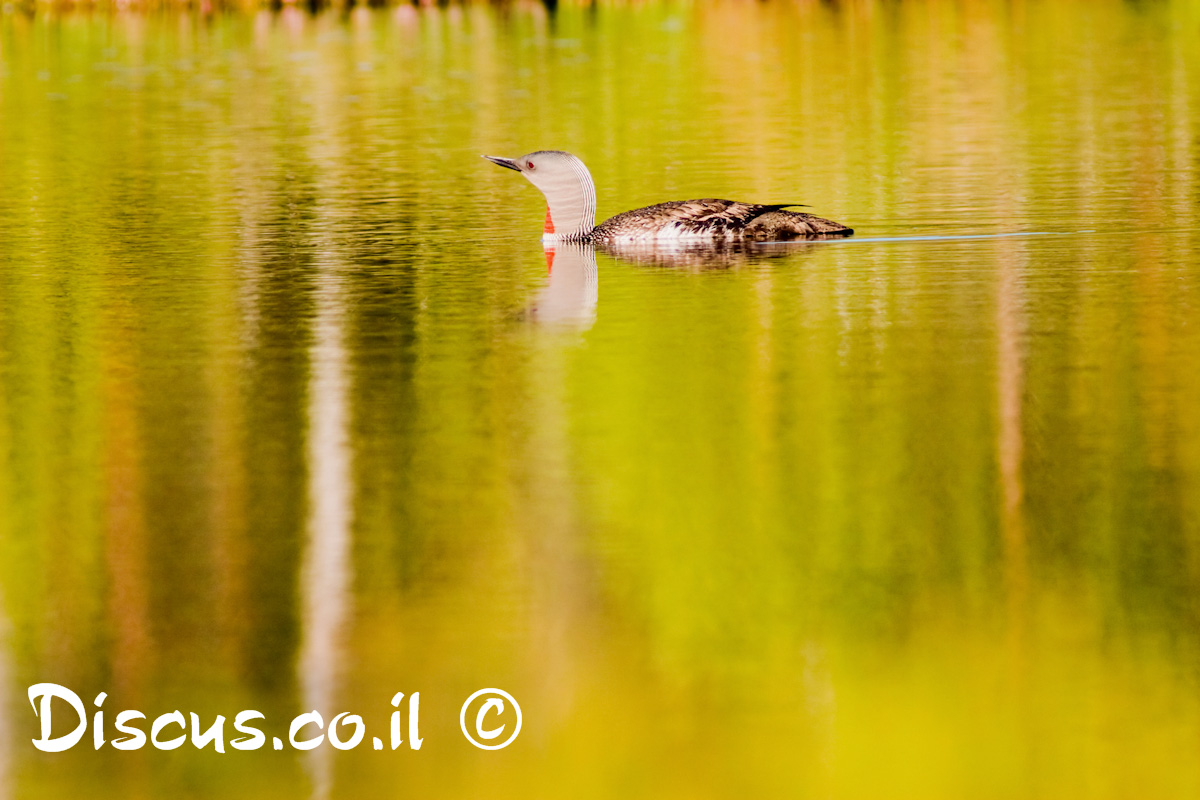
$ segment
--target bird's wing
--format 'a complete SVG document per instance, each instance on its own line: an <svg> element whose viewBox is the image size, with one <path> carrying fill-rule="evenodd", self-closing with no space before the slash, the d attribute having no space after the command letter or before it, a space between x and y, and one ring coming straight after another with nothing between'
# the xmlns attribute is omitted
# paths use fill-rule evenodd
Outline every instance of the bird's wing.
<svg viewBox="0 0 1200 800"><path fill-rule="evenodd" d="M714 198L699 199L664 203L641 210L649 217L677 222L683 224L695 224L700 226L727 225L743 225L764 213L779 210L795 204L754 204Z"/></svg>
<svg viewBox="0 0 1200 800"><path fill-rule="evenodd" d="M753 220L767 213L776 212L799 204L754 204L713 198L666 202L621 213L605 221L597 228L611 235L638 235L644 232L652 233L668 226L678 231L718 236L725 230L741 229Z"/></svg>

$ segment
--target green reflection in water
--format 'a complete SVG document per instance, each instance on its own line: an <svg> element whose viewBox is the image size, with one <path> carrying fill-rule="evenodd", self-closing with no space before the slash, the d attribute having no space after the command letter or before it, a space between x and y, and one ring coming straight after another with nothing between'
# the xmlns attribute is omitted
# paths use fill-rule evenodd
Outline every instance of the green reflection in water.
<svg viewBox="0 0 1200 800"><path fill-rule="evenodd" d="M860 797L1195 796L1196 770L1200 344L1197 331L1197 12L1194 4L746 6L720 2L586 10L398 9L337 14L0 16L0 559L6 693L0 782L12 796L284 796L409 791L430 796ZM860 230L860 241L822 243L708 265L598 254L598 298L568 271L588 256L558 252L550 290L539 244L541 197L528 185L477 156L560 146L582 155L598 181L600 217L660 200L704 196L805 203ZM196 753L36 752L24 687L42 680L111 696L105 708L226 714L257 707L282 736L287 718L314 707L362 713L371 734L384 732L393 692L422 692L423 751ZM458 703L493 684L520 698L527 720L520 740L501 754L472 750L457 731ZM867 243L867 237L1018 233L1064 236Z"/></svg>

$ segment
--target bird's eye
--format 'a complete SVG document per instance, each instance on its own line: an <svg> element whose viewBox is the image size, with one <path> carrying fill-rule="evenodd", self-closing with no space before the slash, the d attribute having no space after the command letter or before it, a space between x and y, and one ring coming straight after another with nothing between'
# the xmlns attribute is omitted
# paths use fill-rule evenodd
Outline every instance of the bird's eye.
<svg viewBox="0 0 1200 800"><path fill-rule="evenodd" d="M527 161L526 166L527 168L531 170L535 169L534 165L532 161Z"/></svg>

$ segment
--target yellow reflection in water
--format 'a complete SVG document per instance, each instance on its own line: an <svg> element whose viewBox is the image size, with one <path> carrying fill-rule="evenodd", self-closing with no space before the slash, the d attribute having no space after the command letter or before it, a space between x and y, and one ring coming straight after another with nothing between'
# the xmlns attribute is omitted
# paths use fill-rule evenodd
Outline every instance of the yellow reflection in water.
<svg viewBox="0 0 1200 800"><path fill-rule="evenodd" d="M434 796L1192 797L1200 786L1193 755L1200 725L1195 669L1200 479L1200 340L1197 333L1196 15L1193 4L703 4L593 9L402 8L309 16L294 7L245 15L5 13L0 19L0 602L3 616L0 795ZM860 239L713 260L559 250L548 275L537 192L477 156L563 146L583 156L596 177L602 215L668 199L709 196L800 203L857 227ZM107 712L264 713L272 737L303 711L361 713L369 735L357 751L162 751L37 753L25 687L43 680L70 686L87 702L104 690ZM523 703L522 737L504 752L475 751L458 732L459 703L485 686L502 686ZM423 749L372 750L370 736L386 737L392 695L420 691ZM869 238L1027 232L1060 236L869 243Z"/></svg>

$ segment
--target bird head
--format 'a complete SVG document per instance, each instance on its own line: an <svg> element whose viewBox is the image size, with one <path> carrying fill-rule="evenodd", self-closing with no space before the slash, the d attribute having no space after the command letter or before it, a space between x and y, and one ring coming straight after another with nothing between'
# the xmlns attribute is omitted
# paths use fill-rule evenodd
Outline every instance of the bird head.
<svg viewBox="0 0 1200 800"><path fill-rule="evenodd" d="M530 153L515 159L485 155L484 158L500 166L520 172L546 196L548 207L545 231L546 235L564 238L578 237L586 234L594 227L595 211L595 189L590 173L580 159L564 151L544 150Z"/></svg>

